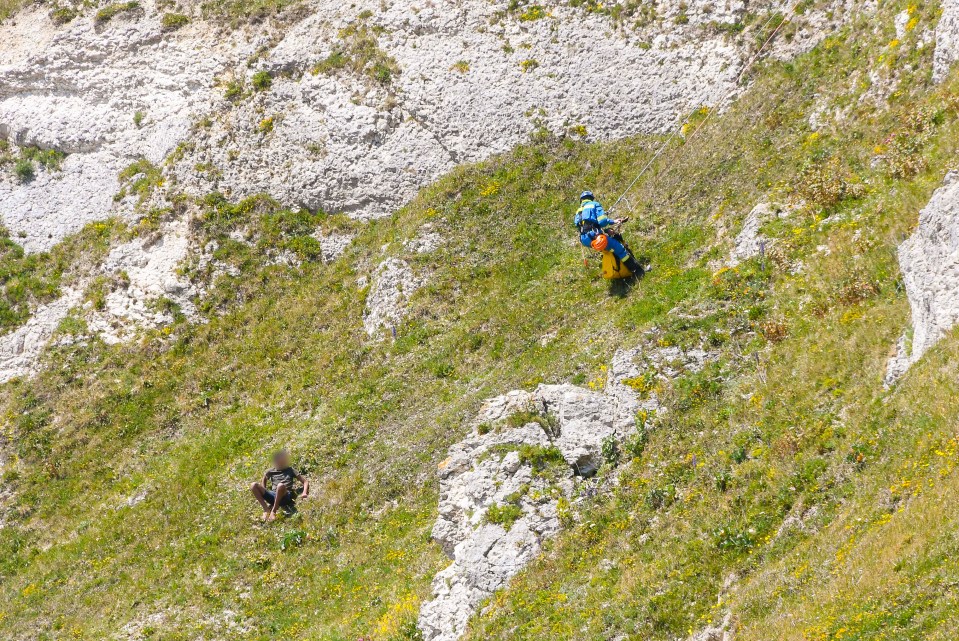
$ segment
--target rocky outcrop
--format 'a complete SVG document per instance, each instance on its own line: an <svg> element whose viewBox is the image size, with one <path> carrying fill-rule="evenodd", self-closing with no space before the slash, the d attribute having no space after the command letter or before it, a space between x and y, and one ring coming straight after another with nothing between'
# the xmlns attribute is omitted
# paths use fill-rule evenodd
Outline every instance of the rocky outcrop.
<svg viewBox="0 0 959 641"><path fill-rule="evenodd" d="M167 225L158 233L123 244L113 249L102 266L102 274L118 283L106 296L102 310L93 311L88 314L89 329L109 344L120 342L141 328L161 326L173 322L175 310L191 319L198 317L192 298L196 292L189 282L178 274L178 268L187 256L190 248L190 239L187 222L184 218Z"/></svg>
<svg viewBox="0 0 959 641"><path fill-rule="evenodd" d="M384 331L390 331L396 328L403 318L407 302L412 293L421 286L422 282L416 275L406 261L394 258L390 258L380 263L373 275L363 317L364 327L370 337L382 337Z"/></svg>
<svg viewBox="0 0 959 641"><path fill-rule="evenodd" d="M54 25L43 8L22 10L15 23L3 25L0 46L0 138L68 153L60 171L40 171L34 181L23 183L7 175L0 182L0 218L30 251L45 249L84 224L126 210L113 202L119 170L141 156L156 164L171 156L169 186L200 196L217 189L235 198L267 191L285 204L367 217L388 215L426 184L455 165L509 150L541 126L559 134L572 126L590 138L606 139L667 129L691 105L714 102L731 87L745 59L749 38L734 40L703 24L736 22L746 11L745 2L668 1L657 4L657 18L640 27L617 28L609 17L548 1L541 12L524 16L504 0L392 3L367 0L352 4L315 0L301 21L288 28L265 26L228 35L199 20L171 34L162 31L160 10L148 0L138 10L122 13L97 26L85 15L60 28ZM316 73L317 65L343 46L346 26L367 22L379 52L396 61L399 72L378 80L343 69ZM789 44L790 52L815 43L823 30L802 28ZM261 70L273 74L271 86L252 87L252 75Z"/></svg>
<svg viewBox="0 0 959 641"><path fill-rule="evenodd" d="M477 607L539 554L543 540L561 530L560 499L573 497L577 485L603 465L603 442L622 439L634 431L637 411L659 407L655 397L642 401L627 383L641 374L636 351L617 352L611 365L605 392L593 391L571 385L542 385L533 392L515 391L488 401L476 419L473 434L452 448L448 459L439 464L440 492L439 515L432 535L454 562L435 577L433 584L434 598L422 606L419 625L427 641L451 641L461 636ZM548 457L548 451L562 458L558 474L550 475L537 468L537 457ZM504 506L513 512L507 523L489 517L491 507L502 510Z"/></svg>
<svg viewBox="0 0 959 641"><path fill-rule="evenodd" d="M14 378L35 373L40 355L61 323L75 306L79 305L82 300L82 289L69 289L57 300L39 307L27 322L12 332L0 337L0 384Z"/></svg>
<svg viewBox="0 0 959 641"><path fill-rule="evenodd" d="M887 369L886 384L891 384L959 322L959 172L953 171L946 176L943 183L920 213L917 230L899 248L898 256L903 279L911 310L911 331L901 338Z"/></svg>
<svg viewBox="0 0 959 641"><path fill-rule="evenodd" d="M941 0L941 15L935 31L935 39L936 43L933 62L933 80L938 83L945 79L954 63L959 59L959 0Z"/></svg>
<svg viewBox="0 0 959 641"><path fill-rule="evenodd" d="M21 12L14 25L5 24L0 30L0 136L19 145L29 145L68 153L59 171L38 171L35 180L23 183L6 174L0 181L0 216L4 225L18 236L27 251L45 250L87 223L109 217L115 206L113 199L118 190L118 172L139 156L158 164L189 136L194 119L209 111L216 96L214 78L247 49L221 40L212 31L192 26L176 37L164 37L157 12L119 14L101 28L95 28L92 17L78 19L60 29L51 24L46 6ZM138 124L136 113L144 114Z"/></svg>
<svg viewBox="0 0 959 641"><path fill-rule="evenodd" d="M786 215L783 207L766 203L760 203L755 206L746 217L741 230L736 239L726 266L735 267L744 261L762 254L771 247L772 241L760 233L761 226L772 219Z"/></svg>

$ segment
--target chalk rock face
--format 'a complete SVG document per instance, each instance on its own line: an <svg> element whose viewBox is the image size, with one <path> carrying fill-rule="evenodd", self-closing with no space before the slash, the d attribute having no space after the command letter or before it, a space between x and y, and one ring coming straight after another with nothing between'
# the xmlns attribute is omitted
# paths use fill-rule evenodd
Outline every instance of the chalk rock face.
<svg viewBox="0 0 959 641"><path fill-rule="evenodd" d="M85 224L111 216L120 170L139 156L159 164L189 133L193 118L210 109L215 76L223 70L226 59L235 59L239 52L223 46L213 35L194 28L173 39L162 34L158 13L138 11L123 13L96 29L91 18L78 19L57 29L48 18L48 8L22 12L14 24L0 27L0 138L19 144L66 152L61 171L38 171L36 179L24 184L5 174L0 181L0 220L14 234L28 251L45 250ZM137 111L145 115L139 126L134 122Z"/></svg>
<svg viewBox="0 0 959 641"><path fill-rule="evenodd" d="M515 391L489 400L476 419L474 433L451 449L449 458L440 465L440 506L432 535L454 562L434 578L434 598L421 608L419 624L426 640L451 641L460 637L477 607L512 578L540 552L543 539L554 535L561 529L559 498L572 496L580 476L591 476L602 463L602 443L610 438L621 440L635 429L635 415L641 408L654 409L659 405L654 399L642 402L625 382L638 375L637 351L623 351L614 356L604 393L569 385L542 385L533 392ZM544 451L543 447L559 453L566 464L557 478L541 473L523 452ZM504 523L488 518L490 507L514 509L512 523ZM539 418L514 427L510 417L519 415Z"/></svg>
<svg viewBox="0 0 959 641"><path fill-rule="evenodd" d="M949 331L954 327L959 319L959 172L953 171L946 176L943 183L920 213L917 230L899 248L899 261L912 315L912 330L911 341L907 336L899 341L896 354L889 364L886 382L890 384Z"/></svg>
<svg viewBox="0 0 959 641"><path fill-rule="evenodd" d="M542 14L524 19L503 0L427 0L387 5L376 0L353 3L313 0L299 23L283 28L262 25L229 35L199 20L173 33L162 32L160 8L148 0L98 26L89 14L58 28L49 20L47 8L27 8L0 31L0 138L68 153L60 171L40 170L35 180L24 183L6 174L0 181L0 220L32 251L46 249L83 224L114 214L118 172L140 156L157 165L177 149L170 182L193 196L219 189L233 199L265 191L287 204L366 217L389 215L424 185L456 165L509 150L540 126L561 133L571 126L583 126L589 138L606 139L667 129L684 112L698 104L713 104L732 87L746 57L744 46L703 24L736 22L747 10L743 0L667 0L656 6L659 19L641 29L619 29L608 17L548 1ZM344 45L343 28L364 23L380 51L395 60L399 69L387 82L345 70L315 73L318 64ZM803 29L789 45L790 51L815 44L822 29ZM271 86L254 92L250 80L257 70L275 75ZM232 82L243 88L240 96L225 100L225 87Z"/></svg>
<svg viewBox="0 0 959 641"><path fill-rule="evenodd" d="M175 304L187 318L197 318L197 313L192 298L193 290L190 284L177 274L177 269L186 257L190 248L187 219L181 219L165 227L163 231L149 238L135 240L113 248L103 266L103 273L121 282L106 297L104 310L90 314L88 324L91 330L109 344L121 342L140 328L164 325L174 320L171 310L159 304L164 301Z"/></svg>
<svg viewBox="0 0 959 641"><path fill-rule="evenodd" d="M370 337L381 337L383 332L396 327L402 320L408 298L422 283L407 262L399 259L391 258L381 263L375 271L364 314L364 326Z"/></svg>
<svg viewBox="0 0 959 641"><path fill-rule="evenodd" d="M942 0L941 5L942 13L935 31L936 46L934 56L933 81L940 82L946 77L952 66L959 58L959 0Z"/></svg>
<svg viewBox="0 0 959 641"><path fill-rule="evenodd" d="M748 259L758 256L770 247L770 240L761 234L760 230L763 224L781 214L781 209L768 203L760 203L755 206L746 217L741 230L735 241L734 247L727 262L728 266L733 267Z"/></svg>
<svg viewBox="0 0 959 641"><path fill-rule="evenodd" d="M71 309L82 301L82 289L69 289L57 300L40 307L25 324L10 333L0 337L0 384L13 378L32 374L36 371L39 357L60 324L67 316Z"/></svg>

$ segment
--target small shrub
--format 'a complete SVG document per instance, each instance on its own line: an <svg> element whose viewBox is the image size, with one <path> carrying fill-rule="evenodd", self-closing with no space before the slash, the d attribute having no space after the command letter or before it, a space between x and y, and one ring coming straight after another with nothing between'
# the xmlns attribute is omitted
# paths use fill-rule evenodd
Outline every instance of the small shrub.
<svg viewBox="0 0 959 641"><path fill-rule="evenodd" d="M611 467L617 467L620 462L621 454L620 445L616 437L611 435L604 439L601 446L601 452L605 464Z"/></svg>
<svg viewBox="0 0 959 641"><path fill-rule="evenodd" d="M29 159L21 158L15 162L14 169L14 173L23 184L31 181L35 178L35 169L33 164Z"/></svg>
<svg viewBox="0 0 959 641"><path fill-rule="evenodd" d="M99 25L107 22L116 16L120 14L138 9L140 5L138 1L134 0L133 1L122 3L114 3L100 9L95 16L95 23Z"/></svg>
<svg viewBox="0 0 959 641"><path fill-rule="evenodd" d="M759 328L760 332L766 340L772 343L777 343L785 339L788 333L788 327L786 323L783 319L770 319L760 323Z"/></svg>
<svg viewBox="0 0 959 641"><path fill-rule="evenodd" d="M520 14L519 19L521 21L526 22L539 20L548 16L546 11L541 5L530 5L524 12Z"/></svg>
<svg viewBox="0 0 959 641"><path fill-rule="evenodd" d="M796 181L794 191L801 198L824 209L829 209L836 206L845 199L861 197L865 191L863 185L852 180L849 174L842 165L838 156L834 156L824 161L807 164Z"/></svg>
<svg viewBox="0 0 959 641"><path fill-rule="evenodd" d="M923 151L932 138L936 129L944 120L944 111L926 105L915 109L904 116L904 126L890 136L880 148L884 147L884 158L893 176L899 178L907 178L925 170L928 164Z"/></svg>
<svg viewBox="0 0 959 641"><path fill-rule="evenodd" d="M187 15L169 12L163 15L161 21L161 30L164 32L170 32L175 31L189 24L190 19Z"/></svg>
<svg viewBox="0 0 959 641"><path fill-rule="evenodd" d="M728 470L723 470L718 472L714 478L714 484L717 490L722 493L726 492L732 479L732 475Z"/></svg>
<svg viewBox="0 0 959 641"><path fill-rule="evenodd" d="M740 445L734 448L730 454L730 460L736 464L740 464L746 461L748 457L748 452L745 446Z"/></svg>
<svg viewBox="0 0 959 641"><path fill-rule="evenodd" d="M493 429L492 425L488 421L477 426L477 433L480 435L484 435L490 433Z"/></svg>
<svg viewBox="0 0 959 641"><path fill-rule="evenodd" d="M464 60L460 60L455 63L451 66L451 70L457 72L461 74L465 74L469 72L470 66L468 62Z"/></svg>
<svg viewBox="0 0 959 641"><path fill-rule="evenodd" d="M233 80L228 82L225 88L224 97L231 102L236 102L243 98L245 94L245 88L243 82L240 80Z"/></svg>
<svg viewBox="0 0 959 641"><path fill-rule="evenodd" d="M565 460L560 450L554 446L522 445L519 451L519 455L521 463L528 464L532 467L534 472L541 472L551 465L566 465Z"/></svg>
<svg viewBox="0 0 959 641"><path fill-rule="evenodd" d="M258 126L258 131L262 134L267 134L272 132L274 128L274 119L272 116L262 120Z"/></svg>
<svg viewBox="0 0 959 641"><path fill-rule="evenodd" d="M660 488L654 488L650 489L646 496L645 501L648 508L652 510L658 510L667 507L672 504L675 499L676 493L675 486L670 485Z"/></svg>
<svg viewBox="0 0 959 641"><path fill-rule="evenodd" d="M334 74L343 71L350 71L358 75L364 75L382 85L389 85L400 70L398 63L378 46L377 30L363 23L350 25L341 30L339 34L341 42L325 59L316 64L312 70L312 74Z"/></svg>
<svg viewBox="0 0 959 641"><path fill-rule="evenodd" d="M538 62L534 59L526 59L521 62L520 66L523 73L527 73L534 70L540 66Z"/></svg>
<svg viewBox="0 0 959 641"><path fill-rule="evenodd" d="M41 149L37 147L25 147L21 149L21 157L26 160L37 163L49 171L56 171L61 169L61 164L66 155L62 152L55 149Z"/></svg>
<svg viewBox="0 0 959 641"><path fill-rule="evenodd" d="M629 387L637 393L642 398L648 397L649 393L653 391L657 386L657 382L655 372L651 371L647 371L639 376L632 378L623 380L623 384Z"/></svg>
<svg viewBox="0 0 959 641"><path fill-rule="evenodd" d="M512 526L518 519L522 517L522 509L517 505L508 503L500 505L493 505L487 511L485 517L486 522L502 526L506 531L510 530Z"/></svg>
<svg viewBox="0 0 959 641"><path fill-rule="evenodd" d="M67 24L76 18L79 14L76 10L70 7L57 7L51 11L50 15L51 19L55 25L60 26Z"/></svg>
<svg viewBox="0 0 959 641"><path fill-rule="evenodd" d="M307 538L307 533L301 530L296 529L285 532L282 536L280 546L283 551L296 547L302 546L305 542Z"/></svg>
<svg viewBox="0 0 959 641"><path fill-rule="evenodd" d="M729 551L739 553L744 553L749 551L756 543L756 538L755 533L748 531L744 531L728 527L722 527L714 530L713 537L716 547L723 551Z"/></svg>
<svg viewBox="0 0 959 641"><path fill-rule="evenodd" d="M840 283L836 298L842 305L852 305L857 304L875 296L879 293L879 286L864 274L854 274Z"/></svg>
<svg viewBox="0 0 959 641"><path fill-rule="evenodd" d="M138 196L138 203L144 203L154 189L163 185L164 181L162 171L145 158L141 158L125 168L117 175L122 186L119 192L114 196L114 200L119 202L129 194Z"/></svg>
<svg viewBox="0 0 959 641"><path fill-rule="evenodd" d="M631 459L636 459L641 457L649 441L649 431L644 422L637 421L637 432L623 441L623 450L628 454Z"/></svg>
<svg viewBox="0 0 959 641"><path fill-rule="evenodd" d="M133 117L133 121L136 127L140 128L144 120L145 116L144 112L140 111L136 111Z"/></svg>
<svg viewBox="0 0 959 641"><path fill-rule="evenodd" d="M271 87L273 78L269 72L264 70L262 70L255 73L252 78L252 83L254 90L258 91L258 92L267 90Z"/></svg>

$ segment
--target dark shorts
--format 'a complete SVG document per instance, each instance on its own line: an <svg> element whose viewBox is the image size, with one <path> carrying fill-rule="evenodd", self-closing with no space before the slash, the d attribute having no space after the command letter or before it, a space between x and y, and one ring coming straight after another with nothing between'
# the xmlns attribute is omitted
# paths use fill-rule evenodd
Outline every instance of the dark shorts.
<svg viewBox="0 0 959 641"><path fill-rule="evenodd" d="M285 507L294 506L295 496L293 493L287 493L280 502L280 506ZM276 499L276 495L274 491L266 490L263 495L264 500L271 505L273 505Z"/></svg>

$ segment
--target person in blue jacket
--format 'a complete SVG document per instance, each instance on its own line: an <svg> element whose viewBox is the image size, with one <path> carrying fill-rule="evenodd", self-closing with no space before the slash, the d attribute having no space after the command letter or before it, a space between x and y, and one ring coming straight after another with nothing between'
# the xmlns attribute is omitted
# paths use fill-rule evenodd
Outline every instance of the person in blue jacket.
<svg viewBox="0 0 959 641"><path fill-rule="evenodd" d="M574 223L580 234L581 243L587 247L593 247L593 241L602 234L606 235L606 250L610 251L635 275L642 275L643 270L622 242L621 236L605 232L607 228L619 222L608 217L600 203L596 201L592 192L587 190L580 195L580 206L574 218Z"/></svg>

